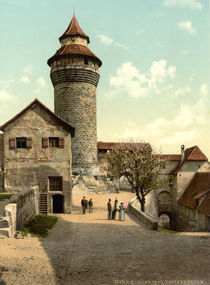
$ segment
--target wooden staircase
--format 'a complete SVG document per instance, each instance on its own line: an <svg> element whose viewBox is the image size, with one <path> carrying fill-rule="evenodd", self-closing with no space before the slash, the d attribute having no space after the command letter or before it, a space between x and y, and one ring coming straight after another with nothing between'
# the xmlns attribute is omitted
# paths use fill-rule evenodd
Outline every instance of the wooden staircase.
<svg viewBox="0 0 210 285"><path fill-rule="evenodd" d="M47 194L40 194L39 199L39 214L42 214L47 215Z"/></svg>

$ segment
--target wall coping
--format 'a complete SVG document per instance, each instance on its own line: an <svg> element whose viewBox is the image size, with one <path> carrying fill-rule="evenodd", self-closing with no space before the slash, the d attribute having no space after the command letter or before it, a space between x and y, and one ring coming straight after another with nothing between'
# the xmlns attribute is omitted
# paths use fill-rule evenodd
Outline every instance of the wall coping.
<svg viewBox="0 0 210 285"><path fill-rule="evenodd" d="M129 208L131 211L140 221L141 222L150 229L152 230L156 230L158 227L158 221L153 218L140 210L135 206L132 204L138 199L135 197L129 201Z"/></svg>

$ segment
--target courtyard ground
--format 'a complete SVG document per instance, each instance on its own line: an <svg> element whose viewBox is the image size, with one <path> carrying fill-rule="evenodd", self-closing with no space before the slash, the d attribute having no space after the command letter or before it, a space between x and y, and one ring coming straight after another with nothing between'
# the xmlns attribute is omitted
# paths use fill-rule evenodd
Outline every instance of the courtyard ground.
<svg viewBox="0 0 210 285"><path fill-rule="evenodd" d="M87 199L92 197L94 205L94 213L82 215L80 203L83 194L73 194L74 212L70 215L60 215L57 223L47 238L40 239L26 236L22 239L7 239L0 235L0 284L14 285L45 284L49 285L58 284L84 285L139 284L210 284L210 235L205 233L191 234L171 234L148 230L141 225L135 218L128 213L125 222L107 220L106 204L109 197L113 202L116 196L119 201L124 200L128 201L135 195L126 191L119 194L96 194L86 195Z"/></svg>

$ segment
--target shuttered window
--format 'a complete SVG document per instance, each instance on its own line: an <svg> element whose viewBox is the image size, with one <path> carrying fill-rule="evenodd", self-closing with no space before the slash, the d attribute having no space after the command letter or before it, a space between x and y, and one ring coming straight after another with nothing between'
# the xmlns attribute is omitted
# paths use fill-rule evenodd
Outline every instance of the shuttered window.
<svg viewBox="0 0 210 285"><path fill-rule="evenodd" d="M59 147L59 138L57 137L49 137L49 147Z"/></svg>
<svg viewBox="0 0 210 285"><path fill-rule="evenodd" d="M47 138L42 138L42 148L49 148L47 147L54 148L64 148L64 138L62 137L48 137L50 138L45 137Z"/></svg>
<svg viewBox="0 0 210 285"><path fill-rule="evenodd" d="M9 149L15 149L16 147L16 139L14 138L9 138Z"/></svg>
<svg viewBox="0 0 210 285"><path fill-rule="evenodd" d="M47 148L48 146L48 139L49 138L45 137L43 138L42 139L42 148Z"/></svg>

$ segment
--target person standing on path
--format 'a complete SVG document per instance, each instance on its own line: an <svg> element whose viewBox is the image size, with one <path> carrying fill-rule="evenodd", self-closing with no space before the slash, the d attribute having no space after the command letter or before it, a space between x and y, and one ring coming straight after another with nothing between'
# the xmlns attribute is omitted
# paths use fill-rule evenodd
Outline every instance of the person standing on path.
<svg viewBox="0 0 210 285"><path fill-rule="evenodd" d="M87 213L86 212L87 207L88 203L88 202L85 197L85 195L81 201L82 208L83 210L83 214Z"/></svg>
<svg viewBox="0 0 210 285"><path fill-rule="evenodd" d="M93 211L93 202L91 197L88 203L89 207L89 213L92 213Z"/></svg>
<svg viewBox="0 0 210 285"><path fill-rule="evenodd" d="M123 202L121 202L119 208L119 221L125 221L125 215L124 208L125 210Z"/></svg>
<svg viewBox="0 0 210 285"><path fill-rule="evenodd" d="M118 201L116 197L114 203L114 208L112 212L112 218L114 221L116 217L116 213L118 209Z"/></svg>
<svg viewBox="0 0 210 285"><path fill-rule="evenodd" d="M111 220L112 218L112 210L111 199L109 199L107 203L108 215L108 219Z"/></svg>

